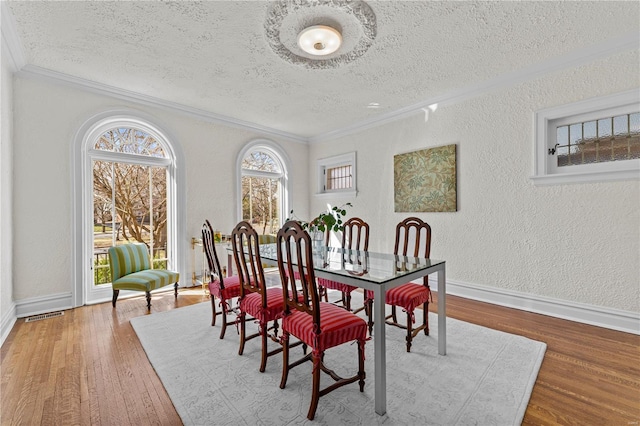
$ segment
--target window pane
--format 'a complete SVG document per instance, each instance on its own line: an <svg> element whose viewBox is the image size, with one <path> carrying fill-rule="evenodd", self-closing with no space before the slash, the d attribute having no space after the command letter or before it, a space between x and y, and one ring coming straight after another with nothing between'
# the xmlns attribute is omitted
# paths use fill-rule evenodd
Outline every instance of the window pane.
<svg viewBox="0 0 640 426"><path fill-rule="evenodd" d="M171 268L167 260L169 253L167 253L167 172L165 167L151 167L132 164L95 161L93 170L94 228L94 281L96 285L110 282L107 250L110 246L132 242L141 242L146 244L153 259L153 268Z"/></svg>
<svg viewBox="0 0 640 426"><path fill-rule="evenodd" d="M94 146L95 149L108 151L144 155L165 158L166 154L161 144L149 134L140 130L132 128L116 128L105 132L99 139Z"/></svg>
<svg viewBox="0 0 640 426"><path fill-rule="evenodd" d="M93 236L93 260L94 282L95 285L111 283L110 267L108 256L108 248L114 244L114 242L119 235L119 222L113 220L113 209L112 196L113 190L112 181L112 163L100 161L94 161L93 164Z"/></svg>
<svg viewBox="0 0 640 426"><path fill-rule="evenodd" d="M352 178L351 165L340 166L331 168L327 168L325 172L326 176L326 189L331 190L348 189L352 187Z"/></svg>
<svg viewBox="0 0 640 426"><path fill-rule="evenodd" d="M243 159L242 166L243 169L278 173L282 172L279 166L279 162L275 161L270 155L264 152L260 151L252 151Z"/></svg>
<svg viewBox="0 0 640 426"><path fill-rule="evenodd" d="M630 133L635 134L636 134L640 133L640 113L633 113L635 114L630 114Z"/></svg>
<svg viewBox="0 0 640 426"><path fill-rule="evenodd" d="M614 129L614 134L615 136L619 136L628 134L628 115L622 115L624 116L620 116L614 117L613 121Z"/></svg>
<svg viewBox="0 0 640 426"><path fill-rule="evenodd" d="M243 220L249 221L256 230L258 234L276 234L280 227L280 214L279 210L280 202L279 196L280 192L280 183L279 179L242 176L242 206Z"/></svg>
<svg viewBox="0 0 640 426"><path fill-rule="evenodd" d="M592 121L588 122L583 123L583 140L586 141L593 141L596 137L596 121Z"/></svg>
<svg viewBox="0 0 640 426"><path fill-rule="evenodd" d="M611 137L612 133L612 127L611 129L612 122L613 121L609 118L605 119L602 119L598 120L598 134L600 138L606 138Z"/></svg>
<svg viewBox="0 0 640 426"><path fill-rule="evenodd" d="M577 123L569 126L561 126L556 129L557 155L557 167L640 158L640 150L638 146L640 137L640 113L628 114L581 123Z"/></svg>

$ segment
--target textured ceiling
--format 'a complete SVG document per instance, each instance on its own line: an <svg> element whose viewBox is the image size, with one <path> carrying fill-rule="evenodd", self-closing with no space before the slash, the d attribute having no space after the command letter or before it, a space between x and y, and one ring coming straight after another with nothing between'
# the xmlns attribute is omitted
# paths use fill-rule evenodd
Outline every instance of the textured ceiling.
<svg viewBox="0 0 640 426"><path fill-rule="evenodd" d="M359 58L332 68L315 69L288 62L272 50L264 26L271 3L263 1L157 2L119 2L89 1L76 2L8 1L27 64L138 93L307 138L321 135L392 113L427 100L554 59L566 54L640 31L640 2L491 2L367 1L375 15L378 32L370 47ZM372 101L382 104L378 109L366 108Z"/></svg>

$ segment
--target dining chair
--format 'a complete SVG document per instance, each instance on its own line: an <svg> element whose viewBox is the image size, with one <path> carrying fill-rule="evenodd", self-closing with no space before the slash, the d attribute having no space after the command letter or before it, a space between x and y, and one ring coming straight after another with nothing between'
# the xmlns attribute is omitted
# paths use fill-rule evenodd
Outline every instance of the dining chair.
<svg viewBox="0 0 640 426"><path fill-rule="evenodd" d="M238 276L224 277L214 243L214 236L213 229L208 220L206 220L202 227L202 241L208 264L210 276L209 288L212 307L212 326L215 326L217 315L222 315L222 326L220 335L220 339L223 339L228 325L232 325L236 323L236 319L228 320L228 314L232 312L231 301L240 296L240 281ZM218 299L221 307L221 312L217 312L216 307L216 299Z"/></svg>
<svg viewBox="0 0 640 426"><path fill-rule="evenodd" d="M282 317L283 309L283 293L280 287L267 287L264 271L259 249L260 238L254 228L247 221L242 221L232 230L232 249L240 283L239 313L238 318L240 329L240 340L239 355L243 354L245 343L254 338L262 336L262 344L261 362L259 371L264 373L268 357L279 353L283 350L280 344L276 350L268 351L268 339L279 344L278 335L278 319ZM257 320L259 329L257 333L246 336L246 326L247 314ZM268 327L269 322L273 322L272 326Z"/></svg>
<svg viewBox="0 0 640 426"><path fill-rule="evenodd" d="M307 361L312 361L312 396L307 418L313 420L319 402L319 398L340 387L358 381L360 392L364 391L365 378L364 359L367 330L366 322L355 314L335 305L321 301L314 274L311 237L296 221L288 221L278 232L276 245L278 266L282 282L284 310L282 321L283 368L280 388L285 389L289 370ZM327 349L352 341L357 341L358 361L358 373L351 377L342 378L324 365L324 354ZM311 353L293 362L289 362L290 334L311 348ZM326 373L336 382L320 390L320 372ZM298 272L299 280L289 278L295 276L294 272Z"/></svg>
<svg viewBox="0 0 640 426"><path fill-rule="evenodd" d="M344 222L342 236L341 245L343 249L360 250L368 251L369 233L369 225L360 218L355 217ZM323 289L329 289L341 291L341 302L348 311L351 311L351 294L357 287L324 278L317 278L318 284L322 289L322 293L327 291ZM356 312L362 309L361 307Z"/></svg>
<svg viewBox="0 0 640 426"><path fill-rule="evenodd" d="M429 335L428 314L428 305L431 298L431 293L428 282L428 276L424 276L422 284L407 283L386 291L385 303L391 306L391 314L385 317L386 324L402 328L407 330L406 343L407 352L410 352L413 338L422 330L425 335ZM409 217L399 223L396 227L394 254L398 255L429 258L431 241L431 228L427 223L416 217ZM368 290L365 293L365 303L368 319L369 333L371 334L373 326L372 316L373 292ZM412 328L415 321L414 310L421 305L423 309L423 322L418 328ZM407 313L407 321L405 326L397 321L396 307L402 308ZM395 268L404 268L403 264L399 261Z"/></svg>

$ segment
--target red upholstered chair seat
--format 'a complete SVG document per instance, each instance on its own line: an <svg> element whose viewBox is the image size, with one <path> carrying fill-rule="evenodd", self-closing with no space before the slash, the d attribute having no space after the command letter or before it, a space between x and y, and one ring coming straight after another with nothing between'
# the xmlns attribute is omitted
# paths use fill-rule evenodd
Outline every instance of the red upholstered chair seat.
<svg viewBox="0 0 640 426"><path fill-rule="evenodd" d="M278 287L266 289L267 297L267 305L266 310L262 310L262 295L259 293L251 293L246 295L240 302L240 310L245 312L257 319L269 322L282 317L283 309L283 294L282 289Z"/></svg>
<svg viewBox="0 0 640 426"><path fill-rule="evenodd" d="M367 324L365 320L347 311L342 308L328 303L320 302L321 332L318 334L314 332L314 326L313 317L306 313L299 311L293 311L282 320L282 329L287 332L293 335L317 351L323 351L329 348L354 340L365 340L367 333Z"/></svg>
<svg viewBox="0 0 640 426"><path fill-rule="evenodd" d="M414 311L416 307L422 305L430 299L430 289L420 284L408 283L394 288L386 292L386 304L400 306L406 311L410 313Z"/></svg>
<svg viewBox="0 0 640 426"><path fill-rule="evenodd" d="M238 276L231 276L224 279L225 288L221 290L220 287L220 281L218 280L209 283L209 290L211 294L218 298L222 300L226 300L238 297L240 296L240 282Z"/></svg>
<svg viewBox="0 0 640 426"><path fill-rule="evenodd" d="M431 293L430 288L428 288L423 285L412 283L408 283L392 289L386 292L385 303L391 305L396 305L401 307L408 312L413 312L415 308L423 304L431 298ZM370 290L365 290L365 301L374 299L374 293Z"/></svg>

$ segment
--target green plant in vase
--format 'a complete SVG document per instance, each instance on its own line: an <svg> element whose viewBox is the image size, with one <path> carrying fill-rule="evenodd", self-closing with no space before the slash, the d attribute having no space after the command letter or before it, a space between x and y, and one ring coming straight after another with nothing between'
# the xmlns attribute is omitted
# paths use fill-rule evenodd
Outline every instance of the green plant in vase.
<svg viewBox="0 0 640 426"><path fill-rule="evenodd" d="M299 220L295 215L293 210L289 211L291 216L286 219L286 221L292 220L296 220L301 224L302 228L308 232L326 232L327 230L336 232L340 232L344 230L343 219L347 213L347 207L352 207L352 203L346 203L341 206L333 206L327 205L327 210L321 213L315 218L309 222Z"/></svg>

